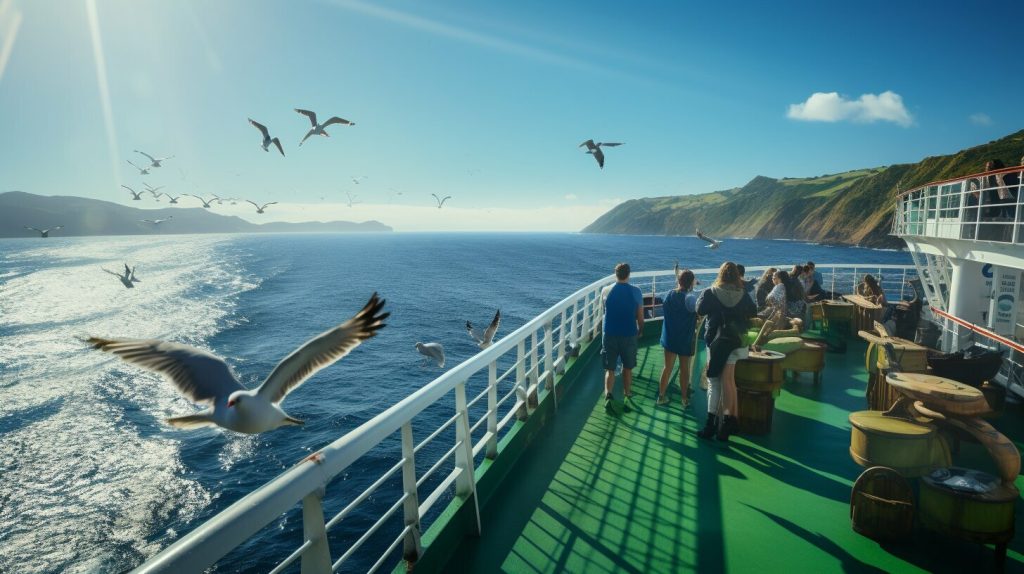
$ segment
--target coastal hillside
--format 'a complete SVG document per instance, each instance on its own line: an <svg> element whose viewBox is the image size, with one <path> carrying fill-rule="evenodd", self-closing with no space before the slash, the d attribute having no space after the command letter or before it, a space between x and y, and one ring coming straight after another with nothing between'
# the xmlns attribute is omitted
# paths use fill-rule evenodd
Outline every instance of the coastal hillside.
<svg viewBox="0 0 1024 574"><path fill-rule="evenodd" d="M902 247L902 241L888 235L897 188L905 190L928 182L980 172L988 159L999 159L1009 166L1018 164L1024 152L1024 129L998 140L947 155L926 158L917 163L870 168L809 178L774 178L758 176L742 187L702 194L635 199L619 204L581 231L588 233L663 235L692 235L696 227L712 236L799 240L870 247Z"/></svg>
<svg viewBox="0 0 1024 574"><path fill-rule="evenodd" d="M222 215L203 208L180 208L140 209L100 200L69 196L45 196L16 191L0 193L0 237L29 237L38 235L24 227L50 228L62 225L63 229L56 232L52 236L181 234L204 233L303 232L343 232L392 231L391 227L375 221L357 223L345 221L289 223L285 222L251 223L238 217ZM146 219L166 219L172 216L171 220L157 226L140 220Z"/></svg>

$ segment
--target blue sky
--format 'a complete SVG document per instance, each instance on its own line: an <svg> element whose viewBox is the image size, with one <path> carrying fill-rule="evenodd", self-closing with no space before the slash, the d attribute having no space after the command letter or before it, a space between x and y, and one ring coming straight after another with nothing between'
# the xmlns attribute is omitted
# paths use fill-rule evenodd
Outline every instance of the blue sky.
<svg viewBox="0 0 1024 574"><path fill-rule="evenodd" d="M129 203L120 185L166 185L171 192L226 195L281 202L260 219L378 219L401 229L578 229L616 202L635 197L698 193L742 185L756 175L807 176L922 159L984 142L1024 128L1024 80L1017 70L1021 44L1024 4L1017 2L932 2L925 11L916 2L798 3L451 1L440 2L273 2L170 0L0 0L0 190L79 195ZM292 108L304 107L357 122L297 147L308 126ZM127 163L136 148L176 158L143 179ZM288 157L263 152L247 117L260 120L281 138ZM575 146L586 139L627 142L609 151L604 171ZM252 208L224 205L217 210L257 220ZM442 211L432 207L431 193L454 196ZM109 94L110 128L105 120L103 91ZM99 53L107 81L97 79ZM357 186L351 176L368 176ZM346 192L358 201L349 208Z"/></svg>

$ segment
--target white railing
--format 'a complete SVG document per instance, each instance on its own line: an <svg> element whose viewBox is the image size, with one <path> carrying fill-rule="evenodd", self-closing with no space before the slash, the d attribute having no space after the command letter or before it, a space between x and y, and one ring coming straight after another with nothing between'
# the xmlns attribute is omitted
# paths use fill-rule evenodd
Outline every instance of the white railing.
<svg viewBox="0 0 1024 574"><path fill-rule="evenodd" d="M1024 231L1020 228L1024 218L1024 197L1020 183L1006 183L1005 177L1022 177L1024 167L1002 169L924 185L901 194L897 199L891 233L897 236L916 236L1007 243L1024 243Z"/></svg>
<svg viewBox="0 0 1024 574"><path fill-rule="evenodd" d="M600 334L602 307L601 290L615 280L611 275L584 287L471 358L454 367L388 409L318 451L314 460L305 460L238 501L169 546L134 571L142 573L182 573L204 571L301 503L303 528L302 543L269 572L277 574L300 560L302 573L336 572L375 536L391 536L380 555L359 555L363 569L374 572L390 560L397 561L399 547L403 558L413 563L422 553L420 537L428 518L437 516L451 490L465 503L474 505L477 531L480 526L474 475L479 460L499 456L499 440L520 421L530 418L540 401L552 391L556 375L564 371L571 355ZM386 451L397 442L396 463L326 520L324 511L327 488L369 453ZM887 265L818 265L828 290L849 292L864 273L874 273L888 287L901 289L915 274L913 266ZM328 532L343 521L353 519L356 509L386 491L384 485L396 482L394 502L333 560ZM454 408L441 425L417 443L414 438L413 419L428 409L445 409L452 394ZM674 286L674 271L635 272L631 280L647 294L663 294ZM718 270L695 269L694 274L708 287ZM483 388L470 399L466 391L476 376ZM748 267L748 278L767 268ZM452 441L439 446L435 442L443 437ZM557 408L557 393L551 397Z"/></svg>

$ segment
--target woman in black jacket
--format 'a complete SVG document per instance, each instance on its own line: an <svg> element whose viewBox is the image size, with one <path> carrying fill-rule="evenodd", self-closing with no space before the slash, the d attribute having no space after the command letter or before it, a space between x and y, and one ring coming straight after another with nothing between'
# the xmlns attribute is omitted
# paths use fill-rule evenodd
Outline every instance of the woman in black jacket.
<svg viewBox="0 0 1024 574"><path fill-rule="evenodd" d="M745 357L747 349L743 343L743 337L750 325L750 318L756 315L756 308L753 301L748 297L736 264L732 262L725 262L720 268L717 278L712 286L702 292L697 302L697 314L706 317L705 340L709 349L709 357L707 374L709 383L708 416L704 429L697 433L700 438L710 438L714 436L719 440L727 440L730 434L737 430L738 403L735 382L735 363Z"/></svg>

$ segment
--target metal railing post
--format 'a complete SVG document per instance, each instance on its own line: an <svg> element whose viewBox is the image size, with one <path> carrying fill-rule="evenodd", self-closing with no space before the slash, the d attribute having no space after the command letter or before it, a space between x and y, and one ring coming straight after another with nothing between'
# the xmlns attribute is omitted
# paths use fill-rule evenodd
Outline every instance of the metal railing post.
<svg viewBox="0 0 1024 574"><path fill-rule="evenodd" d="M530 381L528 386L529 412L536 408L538 401L540 367L538 357L538 344L537 331L533 330L531 333L530 365L529 376Z"/></svg>
<svg viewBox="0 0 1024 574"><path fill-rule="evenodd" d="M485 452L485 456L490 459L495 459L497 452L498 413L497 398L497 361L492 361L488 367L488 396L487 427L489 435Z"/></svg>
<svg viewBox="0 0 1024 574"><path fill-rule="evenodd" d="M553 320L548 320L544 326L543 346L544 364L544 369L546 374L545 387L548 391L553 394L555 408L557 409L557 395L554 384L555 379L554 370L554 360L553 337L552 331L553 329Z"/></svg>
<svg viewBox="0 0 1024 574"><path fill-rule="evenodd" d="M515 384L517 388L517 402L521 403L517 410L517 418L524 421L529 415L526 369L526 365L525 338L517 343L517 351L516 374Z"/></svg>
<svg viewBox="0 0 1024 574"><path fill-rule="evenodd" d="M563 374L565 371L566 356L567 334L568 325L567 320L567 309L564 308L560 316L560 328L559 341L557 347L557 352L556 361L559 365L558 370L558 374Z"/></svg>
<svg viewBox="0 0 1024 574"><path fill-rule="evenodd" d="M456 407L459 418L456 428L456 441L462 441L462 447L456 450L456 465L461 471L455 482L457 496L472 497L472 502L475 510L476 524L476 530L475 534L479 535L481 531L478 500L475 491L475 477L473 455L473 447L469 421L465 385L465 381L458 383L455 389Z"/></svg>
<svg viewBox="0 0 1024 574"><path fill-rule="evenodd" d="M588 343L591 339L590 326L591 315L590 312L590 292L583 295L581 308L582 316L582 327L580 335L580 340Z"/></svg>
<svg viewBox="0 0 1024 574"><path fill-rule="evenodd" d="M569 351L571 355L576 356L577 352L576 346L582 338L578 330L580 325L579 318L579 306L580 300L578 299L572 304L572 314L570 318L570 328L569 343L571 347Z"/></svg>
<svg viewBox="0 0 1024 574"><path fill-rule="evenodd" d="M323 489L319 489L303 497L302 506L303 532L304 539L312 542L311 546L301 555L301 574L328 574L332 572L332 563L326 533L326 529L322 505Z"/></svg>
<svg viewBox="0 0 1024 574"><path fill-rule="evenodd" d="M402 472L403 488L406 497L403 504L404 516L404 524L410 528L403 541L403 557L410 564L416 562L422 553L418 493L414 453L415 448L411 426L411 422L406 422L401 429L402 452L403 460Z"/></svg>

